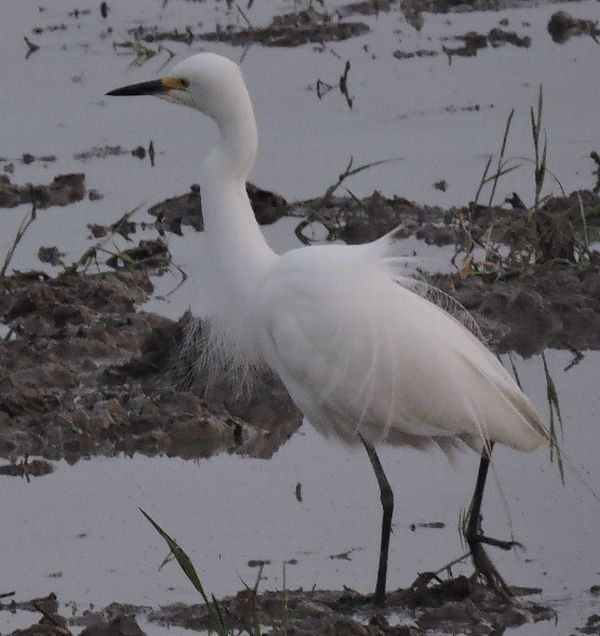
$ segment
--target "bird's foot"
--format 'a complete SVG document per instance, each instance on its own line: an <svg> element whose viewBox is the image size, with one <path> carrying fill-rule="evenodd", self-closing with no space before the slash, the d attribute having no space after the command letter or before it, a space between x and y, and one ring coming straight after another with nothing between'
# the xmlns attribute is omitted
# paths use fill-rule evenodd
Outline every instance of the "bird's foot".
<svg viewBox="0 0 600 636"><path fill-rule="evenodd" d="M385 598L385 593L380 593L376 592L371 598L371 604L372 604L374 608L380 609L385 607L386 603Z"/></svg>
<svg viewBox="0 0 600 636"><path fill-rule="evenodd" d="M503 542L496 540L490 542L489 538L480 535L468 541L475 572L475 576L481 577L493 591L507 601L513 596L512 591L488 556L482 544L485 543L499 547L507 550L515 545L521 545L516 542L509 541Z"/></svg>
<svg viewBox="0 0 600 636"><path fill-rule="evenodd" d="M490 545L508 551L514 547L518 547L524 550L524 546L520 542L513 540L501 540L486 536L479 532L472 537L468 538L468 542L471 548L473 543L476 543Z"/></svg>

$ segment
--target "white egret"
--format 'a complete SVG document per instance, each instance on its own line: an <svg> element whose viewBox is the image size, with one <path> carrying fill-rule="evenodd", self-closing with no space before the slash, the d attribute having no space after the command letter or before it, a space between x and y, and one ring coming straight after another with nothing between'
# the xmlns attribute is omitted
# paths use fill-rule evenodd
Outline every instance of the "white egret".
<svg viewBox="0 0 600 636"><path fill-rule="evenodd" d="M379 564L374 603L384 604L389 540L394 497L374 449L378 443L424 447L437 445L446 450L462 442L481 453L480 469L466 534L476 567L493 587L506 587L484 552L482 542L507 548L515 544L486 538L480 528L480 507L492 445L497 442L528 452L549 439L546 427L510 375L477 336L477 329L458 315L467 313L435 289L406 275L406 260L394 255L394 233L362 246L323 245L298 248L279 256L269 248L256 221L244 186L257 151L257 130L251 101L238 65L213 53L199 53L177 64L169 77L112 90L108 95L153 95L200 110L216 122L221 136L200 167L201 197L210 267L204 274L211 277L213 288L219 291L219 305L211 319L212 328L235 367L267 365L281 378L296 405L316 429L351 444L363 442L373 466L381 492L383 515Z"/></svg>

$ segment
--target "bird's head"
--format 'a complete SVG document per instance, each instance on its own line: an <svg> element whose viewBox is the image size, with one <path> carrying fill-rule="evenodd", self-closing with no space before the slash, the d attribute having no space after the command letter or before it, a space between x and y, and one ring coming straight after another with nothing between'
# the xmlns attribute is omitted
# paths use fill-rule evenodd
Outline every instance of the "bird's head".
<svg viewBox="0 0 600 636"><path fill-rule="evenodd" d="M185 105L199 110L219 122L236 108L236 103L240 102L246 92L240 69L234 62L222 56L213 53L203 52L192 56L179 62L168 76L146 82L126 86L107 92L108 96L153 95L171 102Z"/></svg>

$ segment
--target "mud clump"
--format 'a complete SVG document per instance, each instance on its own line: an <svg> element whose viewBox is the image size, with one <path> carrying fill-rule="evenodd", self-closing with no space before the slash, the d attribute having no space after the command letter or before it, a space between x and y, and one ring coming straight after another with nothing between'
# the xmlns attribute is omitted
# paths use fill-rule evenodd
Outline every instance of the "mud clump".
<svg viewBox="0 0 600 636"><path fill-rule="evenodd" d="M341 240L353 244L374 240L387 233L399 241L412 235L430 245L454 245L458 262L465 256L465 245L472 241L487 249L485 259L451 275L435 276L433 282L455 298L471 312L494 349L500 352L515 351L527 357L551 347L575 350L600 349L600 300L600 254L588 246L599 240L600 214L600 197L592 191L580 191L565 197L551 197L534 213L517 204L510 207L473 205L446 210L419 205L399 197L387 198L377 193L360 201L347 197L332 197L319 210L319 222L327 228L329 240ZM317 200L292 204L289 213L304 217ZM500 248L509 249L508 257L500 256Z"/></svg>
<svg viewBox="0 0 600 636"><path fill-rule="evenodd" d="M463 46L454 48L443 46L443 50L451 60L452 56L469 57L473 57L477 55L478 51L489 46L496 48L508 44L522 48L530 48L532 39L528 36L520 36L513 32L506 31L499 28L492 28L487 35L485 34L480 34L476 32L468 32L467 34L455 37L455 39L464 42Z"/></svg>
<svg viewBox="0 0 600 636"><path fill-rule="evenodd" d="M182 195L169 198L149 208L148 213L157 218L157 224L174 233L181 234L181 225L188 225L199 231L203 231L204 227L202 212L200 189L199 185L193 184L188 193ZM246 183L246 189L258 223L262 225L272 224L284 216L288 215L290 207L284 198L279 195L263 189L250 183Z"/></svg>
<svg viewBox="0 0 600 636"><path fill-rule="evenodd" d="M564 11L558 11L553 14L548 22L547 29L553 41L559 44L563 44L571 38L575 36L587 35L597 40L600 35L600 29L595 21L584 19L579 19Z"/></svg>
<svg viewBox="0 0 600 636"><path fill-rule="evenodd" d="M165 243L160 239L154 240L142 240L136 247L121 251L118 255L114 255L107 259L106 264L113 269L134 269L165 270L169 265L171 261L171 256Z"/></svg>
<svg viewBox="0 0 600 636"><path fill-rule="evenodd" d="M140 612L140 608L134 608L128 605L114 603L100 612L86 612L80 617L68 619L59 614L58 600L56 594L52 593L45 597L22 602L11 601L7 604L0 603L0 611L5 610L14 614L18 612L34 612L42 614L42 618L36 623L27 628L14 631L10 636L69 636L73 633L69 628L75 625L79 626L84 625L84 629L78 633L84 636L144 636L145 632L141 630L136 621L136 614Z"/></svg>
<svg viewBox="0 0 600 636"><path fill-rule="evenodd" d="M235 45L247 45L251 43L258 43L266 46L277 47L294 47L313 42L318 43L344 40L361 35L369 31L369 27L361 22L352 22L336 19L327 13L320 13L311 8L274 17L270 25L263 28L252 28L244 30L222 29L213 33L203 34L200 39L211 41L225 41Z"/></svg>
<svg viewBox="0 0 600 636"><path fill-rule="evenodd" d="M421 49L414 51L410 52L404 51L398 49L393 52L393 56L397 59L401 60L425 57L431 57L436 56L440 53L438 51Z"/></svg>
<svg viewBox="0 0 600 636"><path fill-rule="evenodd" d="M262 624L275 626L285 619L286 633L298 636L307 636L335 634L341 636L416 636L427 633L477 635L499 633L506 627L554 619L554 611L536 603L524 601L513 604L502 599L471 579L462 576L416 591L412 588L389 593L386 599L386 610L376 610L370 603L370 598L349 589L340 592L328 591L309 591L266 592L259 595L247 589L219 602L223 615L229 628L248 629L253 623L253 617L259 616ZM150 613L148 619L166 626L174 625L195 630L208 629L211 625L211 617L207 607L199 605L189 606L175 604ZM389 611L402 613L401 624L390 625L387 615Z"/></svg>
<svg viewBox="0 0 600 636"><path fill-rule="evenodd" d="M30 462L26 458L24 461L14 464L0 465L0 475L17 476L28 478L32 476L36 477L46 475L53 472L53 465L45 460L36 459Z"/></svg>
<svg viewBox="0 0 600 636"><path fill-rule="evenodd" d="M53 279L39 272L21 273L0 279L0 311L6 334L0 344L0 454L16 466L20 457L31 455L74 461L94 454L139 453L202 457L222 450L267 458L299 427L302 418L279 381L268 373L257 379L248 394L233 386L221 370L197 366L208 339L208 326L186 314L178 323L137 309L153 293L149 273L159 273L169 267L170 255L162 238L141 243L108 260L115 272L80 274L72 267ZM583 232L591 243L599 237L600 197L589 191L549 200L535 213L521 208L473 205L448 210L418 205L400 197L387 198L377 193L360 201L352 197L329 197L293 203L249 185L248 191L260 222L270 222L285 215L298 217L300 228L308 216L326 226L330 239L360 244L387 234L400 242L411 235L434 245L455 245L459 255L469 241L488 242L486 257L481 263L469 262L454 274L435 277L434 283L458 300L472 313L495 350L531 356L549 346L579 351L588 348L600 349L600 256L581 241ZM194 187L188 194L168 200L151 209L163 231L180 231L183 223L202 228L200 190ZM128 236L136 226L126 215L108 229ZM510 255L495 262L496 245L509 246ZM525 254L530 259L525 266L515 262ZM61 256L51 249L44 257Z"/></svg>
<svg viewBox="0 0 600 636"><path fill-rule="evenodd" d="M105 158L118 156L129 155L140 159L144 159L146 155L146 149L142 146L137 146L136 148L129 150L123 148L119 145L114 146L106 145L105 146L99 147L95 146L89 150L75 154L74 159L85 162L95 158L105 159Z"/></svg>
<svg viewBox="0 0 600 636"><path fill-rule="evenodd" d="M38 250L38 258L41 262L50 264L54 266L58 265L62 257L66 254L62 253L56 246L47 247L41 246Z"/></svg>
<svg viewBox="0 0 600 636"><path fill-rule="evenodd" d="M207 456L221 450L267 457L301 424L301 418L279 383L269 376L258 382L254 394L244 398L217 375L209 388L204 377L182 385L190 374L188 368L178 368L178 345L185 337L186 325L137 310L137 305L146 300L152 290L147 268L149 259L145 258L119 272L82 275L69 271L53 279L43 275L18 275L3 279L0 291L0 313L10 332L0 343L0 454L18 466L17 458L34 454L53 460L64 458L71 462L96 454L112 455L119 452L164 453L186 457ZM3 474L20 474L20 468L5 469Z"/></svg>
<svg viewBox="0 0 600 636"><path fill-rule="evenodd" d="M83 199L86 195L85 180L85 175L80 173L56 176L50 185L37 185L27 184L20 186L12 183L6 175L0 175L0 207L11 208L26 203L34 204L38 208L46 208L52 206L65 206Z"/></svg>
<svg viewBox="0 0 600 636"><path fill-rule="evenodd" d="M548 269L542 268L538 269L535 276L495 280L475 276L461 281L459 276L440 276L435 279L437 285L452 295L468 309L480 326L495 350L502 353L515 351L526 358L548 347L573 350L600 349L600 332L597 327L600 322L600 270L590 269L580 272L573 268L562 267Z"/></svg>
<svg viewBox="0 0 600 636"><path fill-rule="evenodd" d="M507 601L472 579L461 576L428 586L420 586L419 579L407 590L400 589L387 595L385 610L373 608L368 597L347 588L343 591L303 590L256 593L249 588L218 601L219 612L228 630L252 633L257 620L263 625L276 629L284 625L287 634L298 636L416 636L429 633L474 636L503 633L506 628L555 619L555 612L551 608L522 598L534 590L512 589L519 601ZM39 623L25 630L15 632L10 636L36 636L40 634L70 634L69 627L86 626L81 633L87 636L138 635L143 633L136 620L143 618L151 624L200 631L215 629L214 615L206 605L188 605L177 603L155 610L145 607L114 603L100 611L89 611L67 619L58 614L58 603L55 595L51 594L46 598L0 605L0 609L13 612L34 611L42 613L43 617ZM577 630L582 633L597 633L598 617L592 614L585 626ZM393 622L389 616L390 612L394 613Z"/></svg>
<svg viewBox="0 0 600 636"><path fill-rule="evenodd" d="M202 34L201 39L212 42L226 42L233 45L244 46L253 43L258 43L264 46L277 47L294 47L309 43L320 43L332 41L340 41L361 35L369 31L369 27L365 24L360 22L339 22L331 24L315 24L292 26L280 25L263 28L234 31L223 30L212 33Z"/></svg>

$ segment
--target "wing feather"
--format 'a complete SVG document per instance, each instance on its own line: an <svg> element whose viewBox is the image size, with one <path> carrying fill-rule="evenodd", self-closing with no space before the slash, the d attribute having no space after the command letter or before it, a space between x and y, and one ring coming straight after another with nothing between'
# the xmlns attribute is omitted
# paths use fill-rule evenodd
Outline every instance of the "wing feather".
<svg viewBox="0 0 600 636"><path fill-rule="evenodd" d="M434 443L448 450L458 439L472 446L493 441L528 450L542 442L545 428L531 404L496 358L478 338L479 329L465 327L463 308L455 302L449 305L456 311L449 313L432 299L448 304L448 297L431 286L390 273L388 259L374 258L366 251L341 245L302 249L284 256L265 282L256 304L265 358L282 379L296 404L317 429L353 444L360 434L370 441L426 447Z"/></svg>

